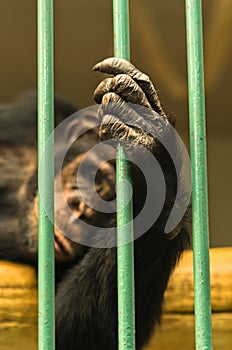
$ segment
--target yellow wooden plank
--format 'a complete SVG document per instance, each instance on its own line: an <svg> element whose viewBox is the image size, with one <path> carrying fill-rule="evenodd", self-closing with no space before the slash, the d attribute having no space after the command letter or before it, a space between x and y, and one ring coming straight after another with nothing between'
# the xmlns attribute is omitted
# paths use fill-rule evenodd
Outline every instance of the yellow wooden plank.
<svg viewBox="0 0 232 350"><path fill-rule="evenodd" d="M1 326L3 326L5 321L9 324L10 319L14 323L19 319L21 323L24 316L24 322L27 323L27 319L36 323L37 311L37 287L36 274L34 268L25 265L6 262L0 262L0 316ZM211 270L212 311L232 311L232 248L217 248L210 250ZM164 308L166 312L184 312L186 313L193 312L193 285L192 262L192 251L188 251L184 255L179 265L172 276L167 290L165 294L165 304Z"/></svg>
<svg viewBox="0 0 232 350"><path fill-rule="evenodd" d="M211 281L212 311L232 311L232 248L216 248L210 250ZM193 312L194 308L193 276L193 272L192 251L186 251L183 257L175 271L171 277L168 288L165 294L165 304L164 309L168 312Z"/></svg>

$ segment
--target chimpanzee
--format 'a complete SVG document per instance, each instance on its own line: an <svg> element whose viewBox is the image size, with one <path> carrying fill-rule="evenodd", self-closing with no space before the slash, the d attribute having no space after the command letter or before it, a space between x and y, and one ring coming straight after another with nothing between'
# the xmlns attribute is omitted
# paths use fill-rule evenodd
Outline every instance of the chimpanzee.
<svg viewBox="0 0 232 350"><path fill-rule="evenodd" d="M0 259L7 258L13 260L22 259L21 254L16 243L16 236L18 236L18 220L17 215L18 211L22 206L22 198L18 201L17 197L20 187L25 185L36 171L37 163L37 95L34 90L27 92L18 98L16 102L3 105L0 106L0 122L2 130L0 133L0 168L1 172L0 183ZM57 125L63 120L76 111L76 108L62 97L56 94L54 101L55 111L55 125Z"/></svg>
<svg viewBox="0 0 232 350"><path fill-rule="evenodd" d="M109 58L94 66L94 71L111 74L113 76L102 81L94 92L94 99L100 105L98 115L100 126L91 133L84 134L73 147L65 159L61 171L61 181L64 198L78 219L73 220L71 236L66 237L64 233L69 229L68 224L63 220L62 211L55 210L55 238L54 242L58 269L56 297L56 349L109 350L118 350L117 301L117 247L109 243L113 240L111 228L116 226L116 213L103 213L86 204L80 194L79 184L76 175L86 152L99 142L97 138L99 134L101 141L112 140L115 147L120 141L127 156L132 159L129 163L133 193L133 214L135 220L144 207L149 191L159 198L159 182L157 183L158 173L150 171L149 175L153 182L149 189L144 175L136 163L136 159L143 159L146 168L151 169L149 154L154 156L162 170L165 186L164 202L159 215L143 234L136 233L138 237L134 242L135 266L135 306L136 328L136 349L141 350L148 341L156 326L161 320L163 297L170 275L183 252L189 245L190 208L188 207L182 218L170 232L166 232L166 225L175 204L179 182L178 181L183 168L182 153L178 151L177 141L172 140L172 145L176 152L174 161L164 144L173 137L172 130L174 121L166 115L162 108L154 87L148 77L127 61L117 58ZM37 251L37 178L35 173L20 189L18 242L23 256L36 257ZM95 179L95 186L100 198L109 201L115 200L115 161L111 159L100 166ZM91 243L89 247L80 244L82 235L89 234L82 231L81 221L95 227L93 237L88 237ZM149 220L155 208L151 205L144 217L144 223ZM104 227L104 236L97 231ZM55 186L59 178L55 177ZM184 187L184 178L180 183ZM104 242L109 242L108 246Z"/></svg>

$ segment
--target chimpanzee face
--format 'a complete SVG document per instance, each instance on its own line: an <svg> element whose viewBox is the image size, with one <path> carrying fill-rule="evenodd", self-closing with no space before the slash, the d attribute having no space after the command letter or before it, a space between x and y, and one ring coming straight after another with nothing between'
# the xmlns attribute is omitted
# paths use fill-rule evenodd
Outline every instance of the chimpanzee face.
<svg viewBox="0 0 232 350"><path fill-rule="evenodd" d="M94 184L92 182L94 170L95 171L96 159L89 157L86 161L85 167L79 167L85 158L85 154L81 154L65 165L61 171L61 179L59 175L55 179L55 192L59 186L58 184L61 183L62 195L62 199L60 203L56 198L55 203L55 252L57 260L68 260L73 258L78 255L81 248L79 243L85 237L90 234L84 224L86 223L94 227L103 227L106 220L109 226L109 215L113 218L114 214L106 214L95 209L97 206L97 201L101 199L108 201L112 201L115 197L115 169L113 164L106 162L101 165L96 173ZM86 202L81 193L84 192L88 197L88 201ZM95 197L92 196L95 191Z"/></svg>

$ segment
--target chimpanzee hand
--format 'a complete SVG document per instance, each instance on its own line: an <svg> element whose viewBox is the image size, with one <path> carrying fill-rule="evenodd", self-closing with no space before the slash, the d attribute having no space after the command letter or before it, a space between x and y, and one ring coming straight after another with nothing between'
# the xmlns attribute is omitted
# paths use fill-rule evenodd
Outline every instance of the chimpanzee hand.
<svg viewBox="0 0 232 350"><path fill-rule="evenodd" d="M129 139L141 145L154 152L156 144L154 135L158 135L158 140L166 135L170 125L166 116L162 108L155 89L148 76L142 73L129 62L123 59L117 58L108 58L94 66L94 71L99 71L105 73L113 74L115 76L104 80L99 84L94 93L94 98L97 103L101 104L99 111L99 116L101 123L99 132L101 140L112 139Z"/></svg>
<svg viewBox="0 0 232 350"><path fill-rule="evenodd" d="M108 58L94 66L94 71L98 71L104 73L113 74L114 77L108 78L104 80L99 84L94 93L94 98L97 103L101 104L99 108L99 116L100 122L99 135L102 140L120 140L124 150L130 159L145 159L144 168L148 174L152 173L151 177L153 182L152 189L156 188L155 195L158 198L161 183L158 179L156 168L151 166L150 158L145 155L144 150L150 151L155 157L161 167L165 182L165 188L166 194L164 206L165 210L170 213L169 209L173 207L175 212L173 223L169 226L174 228L176 224L183 216L188 206L190 194L190 187L189 183L186 179L190 178L187 153L182 142L172 126L174 123L167 117L162 108L156 91L148 76L141 72L129 62L123 59L117 58ZM175 237L181 226L181 224L170 236ZM136 171L132 171L132 178L136 173ZM185 167L186 173L182 172ZM137 186L140 181L137 181Z"/></svg>

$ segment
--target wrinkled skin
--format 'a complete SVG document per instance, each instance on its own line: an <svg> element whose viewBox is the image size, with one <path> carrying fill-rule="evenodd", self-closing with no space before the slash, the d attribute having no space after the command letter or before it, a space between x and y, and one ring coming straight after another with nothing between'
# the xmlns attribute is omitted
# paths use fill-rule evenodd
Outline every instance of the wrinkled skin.
<svg viewBox="0 0 232 350"><path fill-rule="evenodd" d="M170 275L183 251L188 245L189 239L187 229L189 221L188 212L174 230L168 234L164 234L164 227L173 205L176 191L176 172L169 157L160 143L148 133L143 131L145 125L157 130L160 136L169 137L169 121L162 109L156 92L148 77L128 62L120 59L112 58L105 60L94 67L95 71L111 74L115 77L105 79L97 88L94 93L94 100L100 104L99 117L102 124L99 129L100 140L115 139L121 140L128 139L135 141L134 147L126 147L127 154L138 151L135 144L140 144L153 153L158 160L164 173L167 189L164 207L158 219L147 232L135 241L135 279L136 335L136 349L140 350L149 339L156 325L161 319L163 296ZM102 349L118 350L117 339L117 281L116 248L89 248L77 265L73 267L59 285L56 297L56 334L57 350L81 349L85 350ZM146 188L135 166L131 165L131 171L134 194L134 216L141 210L141 204L145 200L144 195ZM124 102L128 102L148 108L145 116L140 114ZM106 227L104 236L110 240L110 233ZM136 126L127 125L128 121L133 121ZM111 102L115 103L112 109Z"/></svg>

